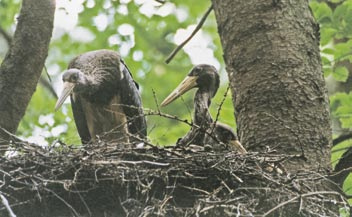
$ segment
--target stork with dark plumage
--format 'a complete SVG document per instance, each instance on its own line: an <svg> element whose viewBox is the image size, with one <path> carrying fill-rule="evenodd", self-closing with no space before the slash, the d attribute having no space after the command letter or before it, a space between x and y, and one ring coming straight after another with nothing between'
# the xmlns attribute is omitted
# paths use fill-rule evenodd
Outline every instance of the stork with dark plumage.
<svg viewBox="0 0 352 217"><path fill-rule="evenodd" d="M98 137L104 140L120 142L131 142L136 141L129 136L131 135L143 138L146 136L146 121L143 112L141 98L138 89L138 84L134 81L130 72L118 53L110 50L98 50L82 54L72 60L63 75L64 88L56 104L55 110L58 110L62 105L67 97L70 96L72 109L77 129L83 143L87 143L90 141L96 141Z"/></svg>
<svg viewBox="0 0 352 217"><path fill-rule="evenodd" d="M218 122L214 122L209 111L209 107L211 103L211 100L215 95L219 87L219 76L215 67L206 64L202 64L194 67L187 76L171 94L162 102L161 106L165 106L172 102L179 97L188 91L193 88L198 88L195 94L194 101L194 112L193 125L188 133L178 141L178 144L185 146L191 144L202 145L213 144L221 142L228 145L232 148L240 153L246 153L246 151L238 140L237 136L229 126Z"/></svg>

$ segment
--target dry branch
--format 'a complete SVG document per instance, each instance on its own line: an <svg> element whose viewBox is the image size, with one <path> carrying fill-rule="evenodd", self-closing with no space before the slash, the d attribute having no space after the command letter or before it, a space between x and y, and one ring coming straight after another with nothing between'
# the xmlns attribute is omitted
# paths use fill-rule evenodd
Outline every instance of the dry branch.
<svg viewBox="0 0 352 217"><path fill-rule="evenodd" d="M274 216L295 216L299 215L310 216L338 216L338 209L347 205L342 196L331 188L326 190L327 174L315 172L303 171L296 174L281 174L271 173L259 166L264 164L264 159L271 163L280 162L284 158L293 157L266 153L262 154L254 153L243 155L228 151L216 152L209 150L171 147L167 148L149 147L135 149L131 143L126 149L126 144L108 144L101 141L97 144L89 144L81 148L74 148L62 145L50 150L46 150L35 145L18 141L11 146L19 154L11 158L1 157L0 162L0 192L8 201L10 207L0 206L0 216L6 215L10 209L18 216L164 216L259 216L263 215Z"/></svg>
<svg viewBox="0 0 352 217"><path fill-rule="evenodd" d="M198 24L189 37L178 46L176 48L167 58L165 61L168 64L181 49L188 43L201 28L206 20L211 11L212 11L213 7L212 4L205 13Z"/></svg>

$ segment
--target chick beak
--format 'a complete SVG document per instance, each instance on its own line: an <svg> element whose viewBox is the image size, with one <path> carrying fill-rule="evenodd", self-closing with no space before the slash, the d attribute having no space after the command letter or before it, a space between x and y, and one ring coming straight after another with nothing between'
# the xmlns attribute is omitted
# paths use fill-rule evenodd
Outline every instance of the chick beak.
<svg viewBox="0 0 352 217"><path fill-rule="evenodd" d="M238 140L231 140L229 143L230 147L235 151L236 151L241 154L246 154L247 152L246 150Z"/></svg>
<svg viewBox="0 0 352 217"><path fill-rule="evenodd" d="M68 82L64 82L64 87L60 96L57 101L56 105L55 106L55 111L57 111L62 105L67 98L72 92L74 87L75 87L75 83Z"/></svg>
<svg viewBox="0 0 352 217"><path fill-rule="evenodd" d="M161 104L161 106L165 106L172 102L179 97L184 94L184 93L197 86L197 81L198 77L196 76L187 76L171 93L167 96Z"/></svg>

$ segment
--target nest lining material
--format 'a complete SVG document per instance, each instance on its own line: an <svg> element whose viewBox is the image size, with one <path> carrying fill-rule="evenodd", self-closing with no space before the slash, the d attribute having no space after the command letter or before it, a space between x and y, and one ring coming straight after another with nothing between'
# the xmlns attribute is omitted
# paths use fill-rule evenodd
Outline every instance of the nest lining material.
<svg viewBox="0 0 352 217"><path fill-rule="evenodd" d="M300 171L294 174L278 173L267 167L286 160L293 156L285 156L272 153L250 153L243 155L229 151L196 150L192 148L158 148L154 147L140 148L130 148L131 146L102 143L92 144L79 148L74 148L64 145L51 150L44 149L29 143L13 143L13 147L20 154L10 158L2 157L0 172L0 194L10 204L0 203L0 216L5 216L12 212L18 216L183 216L339 216L339 210L348 206L342 195L337 192L327 177L327 171Z"/></svg>

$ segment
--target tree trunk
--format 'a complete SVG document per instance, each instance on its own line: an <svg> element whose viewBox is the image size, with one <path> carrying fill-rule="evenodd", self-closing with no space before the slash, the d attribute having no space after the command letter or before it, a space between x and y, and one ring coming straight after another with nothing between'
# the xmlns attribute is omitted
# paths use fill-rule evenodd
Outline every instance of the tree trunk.
<svg viewBox="0 0 352 217"><path fill-rule="evenodd" d="M223 47L226 66L232 88L233 100L238 125L238 130L241 141L249 150L262 151L268 148L276 150L280 153L301 156L285 164L286 168L296 170L304 168L329 167L330 158L331 132L329 113L329 103L322 71L319 49L319 28L312 15L306 0L290 1L286 0L260 1L253 0L245 1L221 0L212 0L218 25L218 29Z"/></svg>
<svg viewBox="0 0 352 217"><path fill-rule="evenodd" d="M4 130L12 133L16 132L18 125L24 114L28 104L34 92L48 53L48 48L52 33L55 8L55 0L23 0L22 7L18 18L18 22L14 37L11 46L2 63L0 69L0 137L1 141L7 141L10 137ZM6 149L6 146L1 148L2 152ZM0 142L2 146L7 143Z"/></svg>

